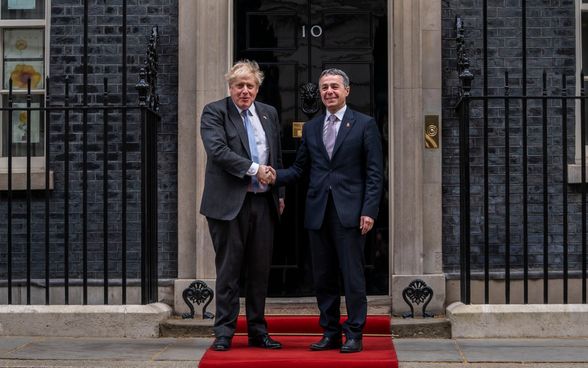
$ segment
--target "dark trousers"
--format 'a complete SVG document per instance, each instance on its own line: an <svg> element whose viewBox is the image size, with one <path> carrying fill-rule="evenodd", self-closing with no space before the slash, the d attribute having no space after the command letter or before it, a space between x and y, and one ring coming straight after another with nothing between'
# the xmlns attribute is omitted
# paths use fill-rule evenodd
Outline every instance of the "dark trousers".
<svg viewBox="0 0 588 368"><path fill-rule="evenodd" d="M239 281L243 270L245 276L246 296L246 315L248 323L248 336L255 336L267 333L267 325L264 317L265 301L267 293L269 273L271 265L275 216L271 215L268 195L259 195L247 194L244 204L236 218L230 221L224 221L207 218L210 232L215 252L215 260L217 276L216 283L216 315L214 329L215 336L221 336L232 337L235 331L239 312Z"/></svg>
<svg viewBox="0 0 588 368"><path fill-rule="evenodd" d="M367 315L367 302L364 269L364 251L365 237L361 235L358 222L357 227L351 228L344 227L340 221L331 195L330 194L321 230L309 230L309 236L314 282L318 306L320 311L320 324L324 331L324 335L330 337L339 336L342 330L348 338L361 338ZM348 317L342 327L340 323L340 297L339 276L341 272Z"/></svg>

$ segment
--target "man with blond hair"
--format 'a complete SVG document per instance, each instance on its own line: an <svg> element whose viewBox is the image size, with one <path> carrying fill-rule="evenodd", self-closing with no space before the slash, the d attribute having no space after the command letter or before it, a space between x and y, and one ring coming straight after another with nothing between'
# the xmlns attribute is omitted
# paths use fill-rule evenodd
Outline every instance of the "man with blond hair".
<svg viewBox="0 0 588 368"><path fill-rule="evenodd" d="M274 227L283 209L283 201L279 199L278 188L267 184L273 180L270 167L280 168L282 164L278 115L276 109L271 106L255 101L260 86L263 80L263 74L255 61L243 60L234 64L226 75L230 96L206 105L203 110L201 120L201 136L207 155L205 183L200 212L206 217L215 252L216 278L216 315L214 327L215 339L212 345L212 350L225 351L230 349L239 313L239 294L240 274L245 275L246 311L249 345L269 349L279 349L282 345L268 335L264 313L272 255Z"/></svg>

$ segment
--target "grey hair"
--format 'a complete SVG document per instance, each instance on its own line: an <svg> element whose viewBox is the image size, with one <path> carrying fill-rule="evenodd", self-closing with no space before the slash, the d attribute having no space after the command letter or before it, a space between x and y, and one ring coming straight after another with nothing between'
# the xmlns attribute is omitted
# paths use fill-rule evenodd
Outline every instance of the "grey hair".
<svg viewBox="0 0 588 368"><path fill-rule="evenodd" d="M257 62L252 60L244 59L237 62L230 68L229 72L225 74L225 78L229 86L238 78L247 75L252 74L256 80L259 88L264 80L264 73L261 71Z"/></svg>
<svg viewBox="0 0 588 368"><path fill-rule="evenodd" d="M350 84L350 82L349 78L345 72L339 69L334 68L330 68L322 71L320 75L319 80L324 76L328 75L341 76L343 80L344 86L344 87L348 88Z"/></svg>

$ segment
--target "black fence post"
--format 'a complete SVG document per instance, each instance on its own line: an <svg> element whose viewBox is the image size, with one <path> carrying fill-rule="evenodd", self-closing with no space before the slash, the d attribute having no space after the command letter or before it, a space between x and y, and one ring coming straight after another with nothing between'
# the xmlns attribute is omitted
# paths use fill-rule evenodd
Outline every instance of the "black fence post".
<svg viewBox="0 0 588 368"><path fill-rule="evenodd" d="M12 206L13 198L12 182L13 160L12 148L13 140L13 128L12 124L8 124L8 143L7 168L8 172L7 179L8 179L7 186L8 195L7 212L7 282L8 304L12 304L13 301L12 296L13 280L12 275L13 271L12 267L13 261L13 254L12 249L13 245L12 224L13 210ZM13 81L11 77L9 81L8 108L8 121L11 122L13 118Z"/></svg>
<svg viewBox="0 0 588 368"><path fill-rule="evenodd" d="M459 144L460 166L460 281L461 301L466 304L470 304L470 282L471 278L470 265L470 183L469 150L470 100L471 86L474 76L469 69L469 60L466 55L465 48L464 28L462 19L457 16L456 20L458 51L458 66L459 78L461 83L460 90L460 99L458 103L459 125Z"/></svg>
<svg viewBox="0 0 588 368"><path fill-rule="evenodd" d="M157 98L153 95L154 87L148 80L151 71L141 68L139 82L135 85L139 95L139 104L141 112L141 197L141 220L142 226L141 257L141 285L142 295L141 299L143 304L156 302L158 297L158 288L157 252L158 246L157 225L158 221L157 208L157 127L159 117L152 107Z"/></svg>
<svg viewBox="0 0 588 368"><path fill-rule="evenodd" d="M148 165L146 164L147 152L146 142L149 133L147 129L148 125L146 121L147 97L149 86L146 80L146 73L143 67L139 74L139 81L135 87L139 93L139 97L141 132L141 230L141 303L146 305L149 301L148 284L148 276L149 270L148 263L148 248L151 242L149 224L147 220L147 205L146 201L147 195L147 184L148 180L147 173L147 169Z"/></svg>

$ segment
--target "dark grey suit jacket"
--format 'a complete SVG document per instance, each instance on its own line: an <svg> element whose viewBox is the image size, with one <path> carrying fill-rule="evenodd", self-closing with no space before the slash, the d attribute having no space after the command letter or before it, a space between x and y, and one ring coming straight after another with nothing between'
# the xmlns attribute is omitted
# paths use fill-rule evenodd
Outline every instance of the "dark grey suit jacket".
<svg viewBox="0 0 588 368"><path fill-rule="evenodd" d="M204 107L201 119L201 136L207 155L207 160L204 191L200 209L200 213L208 217L219 220L233 220L239 212L245 199L250 178L246 174L252 163L247 134L243 121L230 97L228 97L208 104ZM266 135L270 152L268 160L268 164L275 168L282 168L281 148L278 115L276 109L269 105L258 102L254 102L256 110ZM270 187L272 202L277 217L279 207L278 202L279 192L277 187Z"/></svg>
<svg viewBox="0 0 588 368"><path fill-rule="evenodd" d="M342 225L346 227L360 227L360 216L368 216L376 220L378 214L380 198L383 190L383 159L380 134L375 120L371 117L347 108L340 126L333 151L333 155L330 160L323 141L323 125L325 114L316 117L304 125L301 144L298 149L295 162L291 167L277 171L277 185L283 185L294 182L307 172L309 179L305 213L305 228L316 231L321 228L330 191Z"/></svg>

